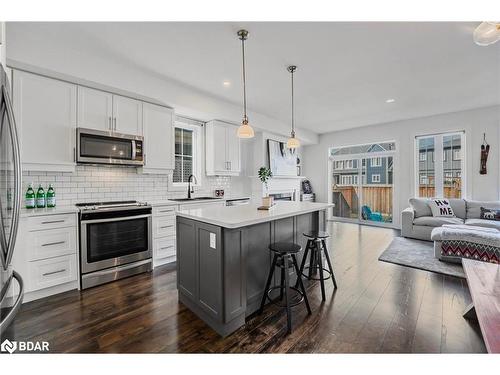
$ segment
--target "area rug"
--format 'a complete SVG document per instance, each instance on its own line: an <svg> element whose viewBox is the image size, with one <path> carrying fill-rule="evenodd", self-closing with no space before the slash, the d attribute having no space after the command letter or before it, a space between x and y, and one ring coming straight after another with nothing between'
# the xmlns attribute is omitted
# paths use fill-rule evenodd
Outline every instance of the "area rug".
<svg viewBox="0 0 500 375"><path fill-rule="evenodd" d="M450 263L441 261L434 257L434 253L433 242L423 241L401 237L396 237L384 252L380 255L379 260L400 265L457 277L466 278L461 264Z"/></svg>

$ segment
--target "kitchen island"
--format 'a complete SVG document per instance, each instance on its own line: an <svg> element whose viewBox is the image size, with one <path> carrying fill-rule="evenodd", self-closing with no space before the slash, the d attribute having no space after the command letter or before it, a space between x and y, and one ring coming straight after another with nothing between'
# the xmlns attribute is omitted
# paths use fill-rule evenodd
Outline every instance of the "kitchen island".
<svg viewBox="0 0 500 375"><path fill-rule="evenodd" d="M326 222L326 210L332 204L305 202L278 202L271 210L265 211L257 210L258 205L253 204L230 207L212 207L180 211L176 212L177 248L177 284L180 301L223 337L230 334L245 324L245 319L259 308L267 277L271 264L271 253L267 247L274 242L295 242L305 248L306 240L301 233L313 230L325 230ZM291 269L292 283L296 276ZM298 257L300 262L302 251Z"/></svg>

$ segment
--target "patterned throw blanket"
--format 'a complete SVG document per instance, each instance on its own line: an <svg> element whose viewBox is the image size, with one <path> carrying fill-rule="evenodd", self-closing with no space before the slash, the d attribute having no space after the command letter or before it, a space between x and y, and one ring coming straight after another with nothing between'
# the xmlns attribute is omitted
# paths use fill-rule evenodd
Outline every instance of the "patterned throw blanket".
<svg viewBox="0 0 500 375"><path fill-rule="evenodd" d="M464 241L472 243L495 247L500 249L500 233L497 229L480 227L465 225L446 225L436 228L432 231L431 238L434 241Z"/></svg>

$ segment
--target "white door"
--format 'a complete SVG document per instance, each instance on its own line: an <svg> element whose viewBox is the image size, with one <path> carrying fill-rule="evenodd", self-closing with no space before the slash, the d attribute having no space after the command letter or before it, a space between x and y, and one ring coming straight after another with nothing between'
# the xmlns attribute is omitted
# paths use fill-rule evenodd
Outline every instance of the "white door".
<svg viewBox="0 0 500 375"><path fill-rule="evenodd" d="M237 135L237 126L227 126L226 131L226 156L228 163L229 170L232 172L240 172L241 169L240 164L240 140Z"/></svg>
<svg viewBox="0 0 500 375"><path fill-rule="evenodd" d="M76 133L76 109L77 87L73 84L20 71L14 71L13 88L13 103L16 121L20 135L21 153L23 170L63 171L73 171L75 165L74 152Z"/></svg>
<svg viewBox="0 0 500 375"><path fill-rule="evenodd" d="M78 86L78 127L86 128L105 131L111 130L112 126L113 106L113 95L107 92L102 91L80 86Z"/></svg>
<svg viewBox="0 0 500 375"><path fill-rule="evenodd" d="M168 108L148 103L143 103L143 125L144 135L145 165L142 172L150 171L158 173L170 171L174 169L174 111Z"/></svg>
<svg viewBox="0 0 500 375"><path fill-rule="evenodd" d="M117 95L113 95L113 128L115 132L132 135L142 135L142 102L140 101Z"/></svg>
<svg viewBox="0 0 500 375"><path fill-rule="evenodd" d="M227 172L229 167L228 166L228 160L226 156L226 150L227 136L226 125L214 124L213 129L213 143L214 147L213 151L214 155L214 168L215 172Z"/></svg>

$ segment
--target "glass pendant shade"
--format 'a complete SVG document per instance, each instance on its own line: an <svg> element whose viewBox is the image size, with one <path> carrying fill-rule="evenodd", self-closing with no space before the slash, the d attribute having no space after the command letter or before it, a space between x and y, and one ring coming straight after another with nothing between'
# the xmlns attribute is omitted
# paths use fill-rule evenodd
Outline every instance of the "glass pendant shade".
<svg viewBox="0 0 500 375"><path fill-rule="evenodd" d="M300 146L300 142L294 135L287 140L287 148L292 149L299 148Z"/></svg>
<svg viewBox="0 0 500 375"><path fill-rule="evenodd" d="M473 37L475 43L481 46L487 46L492 44L500 40L500 23L492 22L483 22L474 30Z"/></svg>
<svg viewBox="0 0 500 375"><path fill-rule="evenodd" d="M238 138L253 138L254 136L254 131L252 127L247 123L249 122L244 120L237 130L237 134Z"/></svg>

